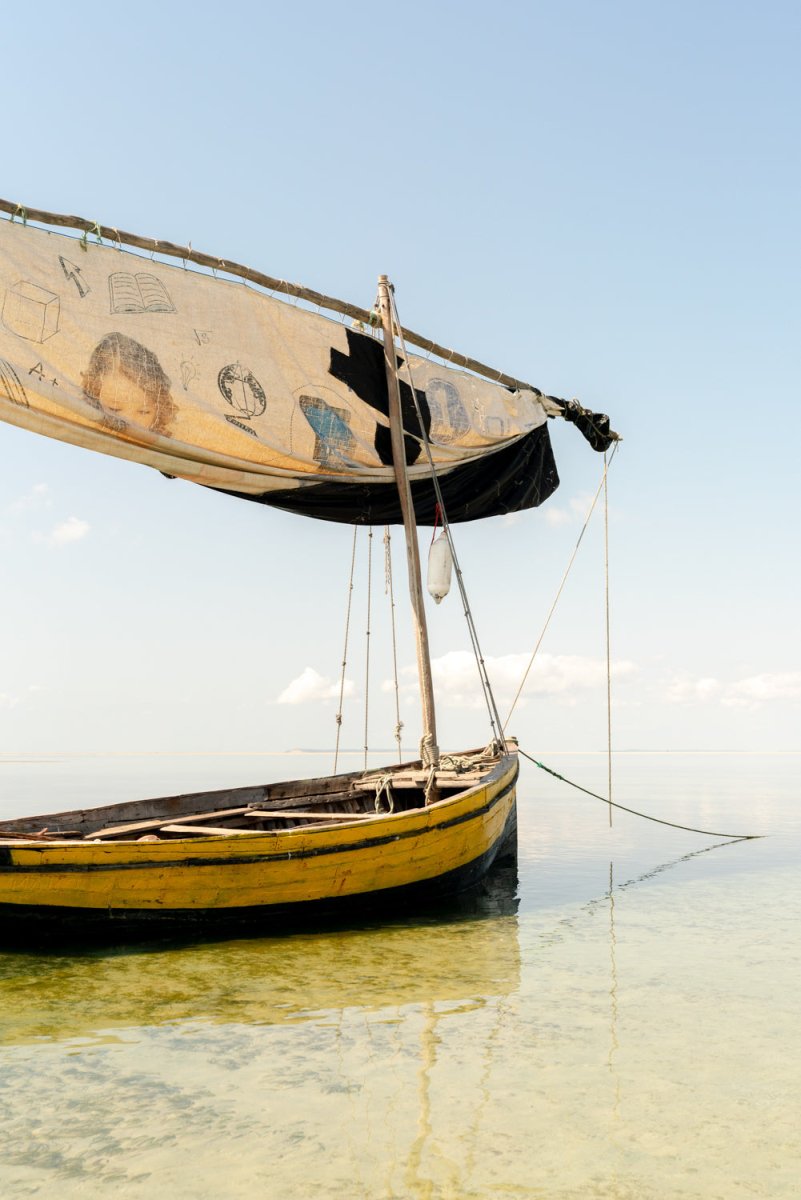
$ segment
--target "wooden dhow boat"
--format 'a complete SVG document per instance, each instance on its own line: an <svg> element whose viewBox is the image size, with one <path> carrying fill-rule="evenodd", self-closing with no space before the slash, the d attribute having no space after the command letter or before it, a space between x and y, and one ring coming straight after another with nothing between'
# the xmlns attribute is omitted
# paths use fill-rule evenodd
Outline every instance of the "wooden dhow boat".
<svg viewBox="0 0 801 1200"><path fill-rule="evenodd" d="M0 419L39 434L136 462L219 491L321 520L404 526L424 730L418 760L372 771L149 800L0 821L0 934L14 928L134 931L256 923L266 929L277 920L361 909L373 912L470 888L516 843L516 744L504 736L455 555L453 524L537 506L559 485L546 422L561 416L577 426L595 450L604 451L615 438L606 417L550 395L401 328L390 282L381 275L375 307L368 311L195 251L88 222L0 202L0 323ZM454 562L492 732L486 749L444 756L439 748L416 526L442 523L433 595L440 597ZM353 320L348 327L320 314L323 308ZM316 308L286 305L282 293ZM426 351L426 358L407 352L407 342ZM184 270L164 260L181 258Z"/></svg>
<svg viewBox="0 0 801 1200"><path fill-rule="evenodd" d="M505 753L476 752L451 760L442 759L433 773L419 762L393 766L382 771L193 794L39 816L0 824L0 922L69 922L88 930L115 921L118 926L216 926L365 910L380 913L442 897L475 884L497 859L515 848L517 756L511 743Z"/></svg>

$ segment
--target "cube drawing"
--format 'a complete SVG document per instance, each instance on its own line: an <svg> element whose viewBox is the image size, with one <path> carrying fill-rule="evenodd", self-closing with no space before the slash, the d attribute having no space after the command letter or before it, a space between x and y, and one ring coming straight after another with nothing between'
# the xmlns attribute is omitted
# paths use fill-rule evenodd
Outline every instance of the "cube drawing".
<svg viewBox="0 0 801 1200"><path fill-rule="evenodd" d="M9 330L26 339L41 343L57 332L59 327L60 307L59 297L46 289L27 281L20 280L7 291L3 306L2 319L4 324Z"/></svg>

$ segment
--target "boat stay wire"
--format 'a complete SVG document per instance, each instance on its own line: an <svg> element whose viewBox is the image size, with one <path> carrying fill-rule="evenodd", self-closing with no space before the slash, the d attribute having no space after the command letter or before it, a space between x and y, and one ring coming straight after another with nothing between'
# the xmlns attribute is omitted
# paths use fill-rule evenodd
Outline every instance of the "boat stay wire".
<svg viewBox="0 0 801 1200"><path fill-rule="evenodd" d="M580 546L599 497L605 486L609 467L614 458L619 443L616 443L607 462L605 455L603 475L591 504L570 559L563 575L552 604L521 681L506 719L503 725L503 730L507 727L516 707L537 654L539 650L577 555Z"/></svg>
<svg viewBox="0 0 801 1200"><path fill-rule="evenodd" d="M734 841L741 840L758 840L766 835L724 833L711 831L672 822L643 813L624 806L586 788L565 777L536 759L518 746L518 753L540 769L563 782L589 796L620 810L655 823L686 831L697 833L707 836L727 838Z"/></svg>
<svg viewBox="0 0 801 1200"><path fill-rule="evenodd" d="M605 634L606 656L607 726L608 795L609 805L608 819L610 827L612 823L612 727L611 694L611 659L609 561L609 530L608 481L608 468L607 451L604 455L603 488L604 496L604 571L605 593Z"/></svg>

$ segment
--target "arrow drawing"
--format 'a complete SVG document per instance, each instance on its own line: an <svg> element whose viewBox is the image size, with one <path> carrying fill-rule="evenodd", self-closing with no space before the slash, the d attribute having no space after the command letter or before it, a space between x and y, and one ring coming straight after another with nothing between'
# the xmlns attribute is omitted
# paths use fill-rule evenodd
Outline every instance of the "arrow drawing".
<svg viewBox="0 0 801 1200"><path fill-rule="evenodd" d="M78 291L81 298L85 297L91 289L81 278L81 268L75 264L61 256L58 257L63 271L67 279L72 279Z"/></svg>

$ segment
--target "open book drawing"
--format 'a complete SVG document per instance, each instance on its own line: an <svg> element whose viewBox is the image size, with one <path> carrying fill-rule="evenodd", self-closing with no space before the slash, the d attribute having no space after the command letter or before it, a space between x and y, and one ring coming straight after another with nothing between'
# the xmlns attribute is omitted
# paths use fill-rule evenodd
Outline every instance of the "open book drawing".
<svg viewBox="0 0 801 1200"><path fill-rule="evenodd" d="M111 313L172 312L176 311L165 286L155 275L145 272L134 273L120 271L112 273L109 277Z"/></svg>

